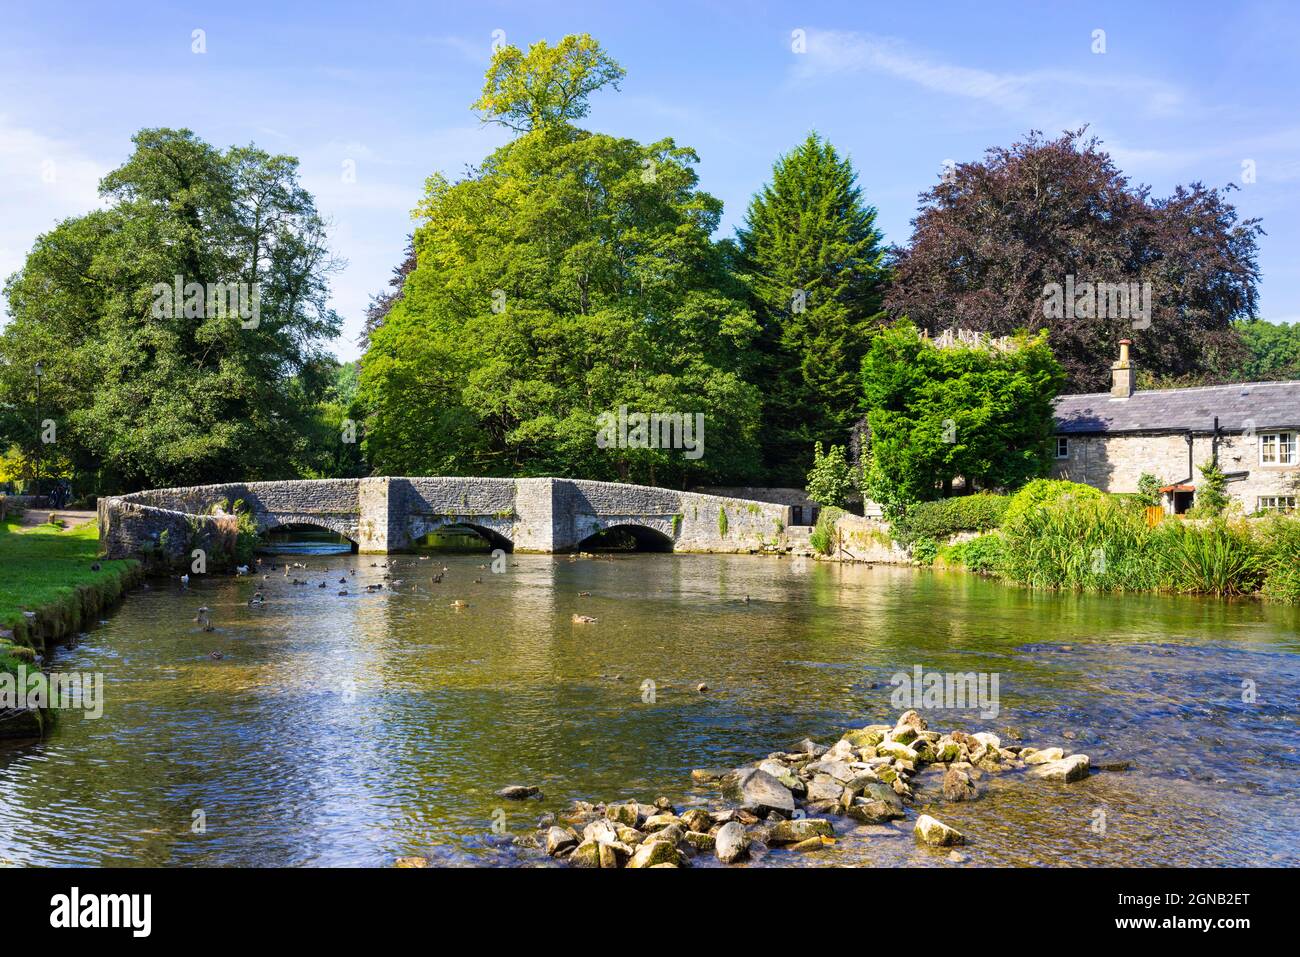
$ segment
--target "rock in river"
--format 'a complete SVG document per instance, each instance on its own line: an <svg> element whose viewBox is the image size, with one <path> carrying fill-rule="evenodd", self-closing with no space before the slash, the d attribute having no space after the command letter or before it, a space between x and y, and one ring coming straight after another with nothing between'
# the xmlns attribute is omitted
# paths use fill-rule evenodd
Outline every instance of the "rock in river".
<svg viewBox="0 0 1300 957"><path fill-rule="evenodd" d="M715 853L719 860L726 864L731 864L746 857L748 853L749 839L743 826L737 822L732 821L723 825L714 836L715 840Z"/></svg>
<svg viewBox="0 0 1300 957"><path fill-rule="evenodd" d="M793 794L773 776L761 770L753 768L744 768L727 775L722 782L724 795L748 808L762 808L768 810L777 810L793 813L795 806Z"/></svg>
<svg viewBox="0 0 1300 957"><path fill-rule="evenodd" d="M583 868L601 868L601 849L606 846L591 840L580 843L569 858L570 865Z"/></svg>
<svg viewBox="0 0 1300 957"><path fill-rule="evenodd" d="M928 815L921 815L916 822L914 829L914 833L917 839L932 846L950 846L964 843L964 836L957 830Z"/></svg>
<svg viewBox="0 0 1300 957"><path fill-rule="evenodd" d="M969 775L965 771L955 768L949 768L944 775L942 788L945 801L956 802L972 800L977 796L977 790Z"/></svg>
<svg viewBox="0 0 1300 957"><path fill-rule="evenodd" d="M609 804L606 809L606 817L617 824L632 827L636 826L640 817L638 806L634 801L622 804Z"/></svg>
<svg viewBox="0 0 1300 957"><path fill-rule="evenodd" d="M1087 755L1081 754L1075 754L1063 759L1052 761L1033 767L1030 773L1037 777L1051 781L1069 783L1085 779L1089 772L1089 759Z"/></svg>
<svg viewBox="0 0 1300 957"><path fill-rule="evenodd" d="M679 864L679 853L673 843L652 838L639 845L634 852L628 862L627 867L633 869L646 868L665 863L675 866Z"/></svg>
<svg viewBox="0 0 1300 957"><path fill-rule="evenodd" d="M539 788L535 786L512 785L503 788L495 792L496 796L512 800L523 800L534 797L540 799L543 797Z"/></svg>
<svg viewBox="0 0 1300 957"><path fill-rule="evenodd" d="M1035 765L1044 764L1053 761L1061 760L1064 756L1063 750L1058 747L1051 747L1040 750L1031 750L1031 753L1022 755L1024 762L1028 765Z"/></svg>
<svg viewBox="0 0 1300 957"><path fill-rule="evenodd" d="M562 828L558 826L551 826L546 833L546 850L548 854L554 856L566 848L578 843L578 838L575 832L570 828Z"/></svg>
<svg viewBox="0 0 1300 957"><path fill-rule="evenodd" d="M777 822L771 830L769 840L774 845L796 844L823 836L831 837L834 833L833 828L829 821L816 818L804 818Z"/></svg>

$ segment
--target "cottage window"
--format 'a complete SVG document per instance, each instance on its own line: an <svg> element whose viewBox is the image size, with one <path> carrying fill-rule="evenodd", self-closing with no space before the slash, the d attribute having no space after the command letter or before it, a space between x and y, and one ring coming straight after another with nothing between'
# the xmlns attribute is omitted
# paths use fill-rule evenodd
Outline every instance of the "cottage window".
<svg viewBox="0 0 1300 957"><path fill-rule="evenodd" d="M1260 433L1260 465L1296 465L1300 460L1297 456L1297 434L1293 432Z"/></svg>
<svg viewBox="0 0 1300 957"><path fill-rule="evenodd" d="M1056 442L1055 457L1058 459L1065 459L1069 457L1068 437L1057 437Z"/></svg>
<svg viewBox="0 0 1300 957"><path fill-rule="evenodd" d="M1296 508L1296 496L1260 496L1257 501L1257 512L1294 512Z"/></svg>

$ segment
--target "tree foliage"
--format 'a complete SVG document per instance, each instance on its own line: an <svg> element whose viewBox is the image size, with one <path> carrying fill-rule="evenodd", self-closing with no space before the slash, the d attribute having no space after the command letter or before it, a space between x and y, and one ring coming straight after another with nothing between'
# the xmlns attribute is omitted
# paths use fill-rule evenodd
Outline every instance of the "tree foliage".
<svg viewBox="0 0 1300 957"><path fill-rule="evenodd" d="M858 482L849 464L844 446L832 446L825 453L819 440L814 446L814 463L807 477L806 492L811 500L823 506L844 507L849 499L857 490Z"/></svg>
<svg viewBox="0 0 1300 957"><path fill-rule="evenodd" d="M1047 343L1046 334L1018 335L1009 350L963 344L942 348L921 337L913 324L902 320L877 335L862 367L870 446L865 494L895 514L913 502L936 499L950 489L955 478L964 477L969 488L1016 488L1028 480L1045 474L1050 463L1048 443L1053 431L1052 405L1064 376Z"/></svg>
<svg viewBox="0 0 1300 957"><path fill-rule="evenodd" d="M1247 352L1235 372L1235 377L1240 381L1286 381L1300 378L1300 323L1273 323L1258 319L1240 321L1236 326Z"/></svg>
<svg viewBox="0 0 1300 957"><path fill-rule="evenodd" d="M875 209L864 203L851 162L815 134L776 162L772 179L751 201L744 227L739 230L740 266L750 284L762 330L760 374L764 383L763 463L774 484L795 484L807 469L813 444L844 442L857 412L861 363L879 321L886 271Z"/></svg>
<svg viewBox="0 0 1300 957"><path fill-rule="evenodd" d="M219 151L186 130L148 129L134 136L135 153L100 183L109 207L66 220L36 240L23 268L4 287L12 320L0 336L0 387L10 414L0 427L26 448L36 439L22 424L34 395L33 365L43 361L45 415L58 424L58 446L82 474L97 474L103 490L287 475L331 363L320 344L338 333L339 321L327 304L327 278L335 265L325 245L325 226L298 177L296 160L248 146ZM172 286L179 275L183 284L246 284L257 305L256 323L200 297L159 314L157 285Z"/></svg>
<svg viewBox="0 0 1300 957"><path fill-rule="evenodd" d="M899 253L894 284L887 298L889 308L933 332L954 325L1006 335L1018 329L1047 329L1056 354L1068 373L1071 392L1105 390L1117 339L1130 337L1142 366L1158 376L1221 376L1242 353L1232 320L1254 315L1257 301L1257 219L1240 220L1224 191L1197 184L1177 187L1169 198L1153 198L1147 186L1132 186L1097 143L1078 130L1047 141L1037 131L1010 147L989 149L983 162L960 163L944 180L923 194L910 245ZM1044 295L1050 284L1064 284L1068 275L1077 282L1150 283L1152 309L1148 328L1134 327L1132 319L1072 310L1059 317L1045 316Z"/></svg>
<svg viewBox="0 0 1300 957"><path fill-rule="evenodd" d="M565 124L586 116L590 108L587 100L591 93L609 84L617 90L625 71L589 34L566 35L554 48L542 40L531 45L526 54L513 45L503 45L494 52L480 97L472 107L483 112L484 121L498 123L520 133L558 123Z"/></svg>
<svg viewBox="0 0 1300 957"><path fill-rule="evenodd" d="M724 249L711 241L722 204L697 188L694 153L667 140L647 145L555 123L530 131L493 153L474 174L454 184L437 174L429 179L415 238L417 265L363 360L361 391L369 413L366 454L381 472L415 474L559 474L664 483L748 476L754 470L759 398L748 379L750 346L758 328L727 268ZM597 447L597 418L622 406L631 411L706 415L703 458L688 459L680 449Z"/></svg>

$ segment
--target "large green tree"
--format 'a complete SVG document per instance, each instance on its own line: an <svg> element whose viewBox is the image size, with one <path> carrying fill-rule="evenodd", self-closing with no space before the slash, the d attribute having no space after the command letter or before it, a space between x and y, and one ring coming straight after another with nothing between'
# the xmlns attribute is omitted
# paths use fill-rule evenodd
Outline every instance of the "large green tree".
<svg viewBox="0 0 1300 957"><path fill-rule="evenodd" d="M864 485L866 494L893 514L913 502L935 499L951 491L955 478L964 477L967 489L1015 488L1032 478L1044 476L1050 464L1049 440L1053 432L1053 402L1065 378L1042 332L1032 337L1022 333L996 343L955 341L944 346L922 336L911 322L901 321L883 330L874 340L862 368L869 437Z"/></svg>
<svg viewBox="0 0 1300 957"><path fill-rule="evenodd" d="M27 409L34 390L33 367L43 362L45 417L56 420L58 448L103 490L287 475L333 364L321 349L340 324L327 305L327 277L335 265L325 245L325 227L297 174L297 161L249 146L219 151L187 130L148 129L134 136L135 153L100 183L107 208L65 221L37 239L23 267L4 287L12 320L0 337L0 393L11 410ZM28 445L33 437L16 429L15 440Z"/></svg>
<svg viewBox="0 0 1300 957"><path fill-rule="evenodd" d="M361 395L369 411L366 453L379 471L415 474L556 474L665 484L739 477L754 469L758 392L747 380L750 344L758 329L738 287L729 276L723 249L709 238L719 222L721 203L698 189L694 153L667 140L651 144L579 130L567 121L585 111L581 97L561 109L518 107L531 118L526 132L491 155L474 173L454 184L435 174L417 211L416 266L372 339L362 364ZM705 415L703 455L693 459L683 449L599 447L598 417L624 406L630 412ZM515 77L512 90L583 89L593 51L561 43L574 57L558 64L548 56L536 76ZM527 59L505 49L496 58L528 72ZM487 90L501 84L493 71Z"/></svg>
<svg viewBox="0 0 1300 957"><path fill-rule="evenodd" d="M860 366L879 321L887 273L875 209L864 202L850 161L813 133L804 142L776 162L772 179L751 201L744 227L738 231L741 266L751 287L761 326L761 376L764 383L763 463L772 482L800 486L818 441L828 446L845 442L858 409Z"/></svg>

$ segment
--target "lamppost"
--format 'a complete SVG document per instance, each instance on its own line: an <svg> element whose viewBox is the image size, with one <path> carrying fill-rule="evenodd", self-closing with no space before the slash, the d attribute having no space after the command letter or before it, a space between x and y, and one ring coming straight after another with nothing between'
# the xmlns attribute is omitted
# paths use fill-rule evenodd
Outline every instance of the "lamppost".
<svg viewBox="0 0 1300 957"><path fill-rule="evenodd" d="M41 429L41 397L40 392L43 375L43 363L38 360L35 364L34 369L36 384L36 469L35 480L36 490L35 494L37 500L36 507L39 507L39 501L41 485L41 448L42 444Z"/></svg>

